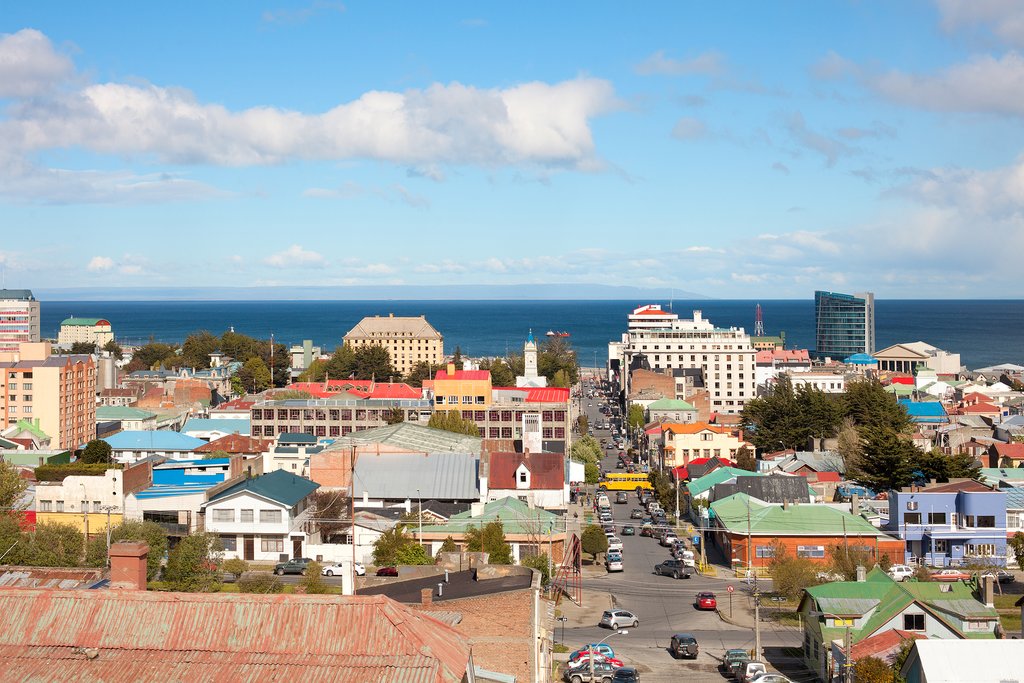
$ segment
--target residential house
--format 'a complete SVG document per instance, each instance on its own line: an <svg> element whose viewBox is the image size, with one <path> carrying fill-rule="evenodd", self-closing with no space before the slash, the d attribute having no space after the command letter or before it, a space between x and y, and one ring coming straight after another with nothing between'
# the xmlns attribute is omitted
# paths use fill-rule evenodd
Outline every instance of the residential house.
<svg viewBox="0 0 1024 683"><path fill-rule="evenodd" d="M690 479L685 488L687 498L692 501L702 500L708 501L711 489L718 484L730 481L740 477L766 476L760 473L749 471L727 466L723 466L714 469L702 477Z"/></svg>
<svg viewBox="0 0 1024 683"><path fill-rule="evenodd" d="M308 477L310 470L309 460L312 456L321 452L325 446L319 443L317 437L304 433L283 433L278 435L277 440L263 453L263 468L265 472L277 470L286 470L298 475Z"/></svg>
<svg viewBox="0 0 1024 683"><path fill-rule="evenodd" d="M297 662L301 661L302 680L359 683L367 681L420 681L432 683L472 683L476 678L471 648L466 637L447 624L383 596L170 593L146 590L146 560L149 548L143 543L114 543L111 553L111 589L61 591L41 588L0 588L0 609L7 627L0 632L0 651L4 664L4 677L10 680L120 680L143 681L157 678L184 681L295 680ZM137 628L141 624L164 625L160 628Z"/></svg>
<svg viewBox="0 0 1024 683"><path fill-rule="evenodd" d="M988 450L987 457L987 463L990 468L1019 468L1024 466L1024 443L1000 443L996 442L991 444Z"/></svg>
<svg viewBox="0 0 1024 683"><path fill-rule="evenodd" d="M924 488L911 487L889 492L889 517L885 530L906 541L905 562L923 564L936 567L955 566L966 562L982 562L1004 567L1006 563L1007 500L1005 492L991 489L981 483L970 480L954 480L949 483Z"/></svg>
<svg viewBox="0 0 1024 683"><path fill-rule="evenodd" d="M197 454L224 453L232 455L255 456L263 456L272 446L273 440L249 436L245 434L231 434L212 440L206 444L198 447L193 451Z"/></svg>
<svg viewBox="0 0 1024 683"><path fill-rule="evenodd" d="M828 450L822 451L797 451L791 449L763 456L759 463L759 470L763 472L778 471L805 476L827 472L845 473L845 464L841 456L837 452Z"/></svg>
<svg viewBox="0 0 1024 683"><path fill-rule="evenodd" d="M1000 488L1006 494L1007 508L1006 535L1008 540L1013 538L1016 533L1024 533L1024 486ZM1012 547L1008 542L1007 547L1007 566L1013 566L1023 570L1024 567L1019 567Z"/></svg>
<svg viewBox="0 0 1024 683"><path fill-rule="evenodd" d="M184 434L209 442L233 434L248 435L250 431L250 421L246 419L228 418L223 419L217 418L189 418L180 431Z"/></svg>
<svg viewBox="0 0 1024 683"><path fill-rule="evenodd" d="M4 429L0 434L7 441L16 443L29 450L51 449L52 438L41 429L39 418L33 419L22 419Z"/></svg>
<svg viewBox="0 0 1024 683"><path fill-rule="evenodd" d="M152 466L152 485L145 489L125 495L124 508L125 519L158 523L174 541L202 529L199 512L207 499L207 491L228 479L230 474L230 458L183 461L169 461Z"/></svg>
<svg viewBox="0 0 1024 683"><path fill-rule="evenodd" d="M697 410L694 406L686 401L669 398L665 398L653 402L647 406L649 423L665 423L688 424L696 422Z"/></svg>
<svg viewBox="0 0 1024 683"><path fill-rule="evenodd" d="M898 401L906 410L911 422L921 431L926 434L934 434L939 427L949 424L950 420L945 408L941 402L935 401L919 402L904 398Z"/></svg>
<svg viewBox="0 0 1024 683"><path fill-rule="evenodd" d="M408 501L429 500L468 504L481 500L479 484L480 466L480 454L452 452L428 453L381 453L361 452L356 459L352 494L356 508L377 508L405 506Z"/></svg>
<svg viewBox="0 0 1024 683"><path fill-rule="evenodd" d="M156 413L150 411L124 406L101 406L96 407L95 416L97 423L104 422L118 422L122 431L144 431L156 429Z"/></svg>
<svg viewBox="0 0 1024 683"><path fill-rule="evenodd" d="M899 672L900 679L909 683L961 683L967 681L974 683L1007 683L1020 680L1020 663L1024 657L1024 641L1014 639L1010 640L968 640L945 641L917 640Z"/></svg>
<svg viewBox="0 0 1024 683"><path fill-rule="evenodd" d="M114 461L120 463L131 464L152 456L160 456L172 459L189 459L195 449L205 444L203 440L168 430L154 430L152 431L123 431L103 439L112 447Z"/></svg>
<svg viewBox="0 0 1024 683"><path fill-rule="evenodd" d="M776 504L809 504L816 501L805 477L780 473L773 473L762 477L740 477L715 485L711 490L709 497L710 502L724 499L736 493L743 493L761 502Z"/></svg>
<svg viewBox="0 0 1024 683"><path fill-rule="evenodd" d="M964 582L947 583L906 581L896 583L882 568L876 567L864 574L863 580L827 583L807 588L798 608L803 626L803 657L806 665L823 680L830 681L837 672L831 656L833 642L848 637L854 646L868 637L894 629L927 636L927 642L937 639L947 642L963 639L993 639L999 616L991 603Z"/></svg>
<svg viewBox="0 0 1024 683"><path fill-rule="evenodd" d="M146 462L131 467L106 469L102 474L64 476L56 481L39 481L35 487L35 510L37 523L59 523L69 525L88 535L101 533L120 524L125 514L125 496L146 489L152 484L152 463Z"/></svg>
<svg viewBox="0 0 1024 683"><path fill-rule="evenodd" d="M787 373L793 388L805 387L829 394L843 394L846 390L846 376L840 372L803 371Z"/></svg>
<svg viewBox="0 0 1024 683"><path fill-rule="evenodd" d="M548 509L565 509L569 502L569 486L565 476L565 455L558 453L535 453L495 452L489 454L487 476L481 477L480 486L481 499L488 501L495 501L509 496L515 497L533 507L542 507Z"/></svg>
<svg viewBox="0 0 1024 683"><path fill-rule="evenodd" d="M215 406L210 408L207 412L210 418L221 419L239 419L250 420L251 415L250 410L257 402L243 398L237 398L224 402L220 403Z"/></svg>
<svg viewBox="0 0 1024 683"><path fill-rule="evenodd" d="M306 533L305 524L309 519L310 496L320 485L283 470L276 470L258 476L229 481L209 491L209 500L201 507L206 531L218 535L224 548L226 558L236 557L249 561L277 562L289 557L305 557Z"/></svg>
<svg viewBox="0 0 1024 683"><path fill-rule="evenodd" d="M879 659L888 665L893 666L902 649L915 640L927 639L927 635L919 632L906 631L894 628L889 630L880 631L874 635L864 638L850 647L849 664L847 662L847 645L844 639L837 639L831 642L831 654L835 675L833 679L837 683L842 678L841 674L848 666L852 668L862 659L870 657Z"/></svg>
<svg viewBox="0 0 1024 683"><path fill-rule="evenodd" d="M744 493L736 493L728 497L711 503L711 533L715 542L734 566L764 567L770 565L777 544L781 544L789 554L810 559L817 564L826 565L830 560L828 552L830 547L851 547L869 552L873 558L887 557L894 562L902 558L903 542L874 527L864 518L830 506L810 504L770 504L755 499Z"/></svg>
<svg viewBox="0 0 1024 683"><path fill-rule="evenodd" d="M137 388L125 388L114 387L101 389L98 395L98 406L116 406L129 407L136 404L139 397L139 393Z"/></svg>
<svg viewBox="0 0 1024 683"><path fill-rule="evenodd" d="M742 430L703 422L689 424L669 423L662 424L662 439L660 452L664 467L674 467L680 465L688 465L691 460L701 457L724 457L735 461L738 449L747 448L753 455L755 447L744 440Z"/></svg>
<svg viewBox="0 0 1024 683"><path fill-rule="evenodd" d="M473 503L470 510L453 515L445 524L425 525L421 529L412 529L432 557L437 554L446 538L451 536L461 550L465 548L465 533L468 528L481 528L491 522L498 521L502 523L506 540L511 545L514 562L518 562L525 558L545 553L556 563L561 562L567 537L564 521L561 516L540 508L530 506L517 498L508 497L495 501Z"/></svg>

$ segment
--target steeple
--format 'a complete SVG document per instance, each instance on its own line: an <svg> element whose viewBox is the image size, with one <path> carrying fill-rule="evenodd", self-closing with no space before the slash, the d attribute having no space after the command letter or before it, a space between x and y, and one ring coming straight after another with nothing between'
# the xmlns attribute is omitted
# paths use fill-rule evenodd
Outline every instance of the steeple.
<svg viewBox="0 0 1024 683"><path fill-rule="evenodd" d="M546 386L546 378L539 376L538 369L538 346L530 328L524 347L524 375L517 377L517 387L541 387Z"/></svg>

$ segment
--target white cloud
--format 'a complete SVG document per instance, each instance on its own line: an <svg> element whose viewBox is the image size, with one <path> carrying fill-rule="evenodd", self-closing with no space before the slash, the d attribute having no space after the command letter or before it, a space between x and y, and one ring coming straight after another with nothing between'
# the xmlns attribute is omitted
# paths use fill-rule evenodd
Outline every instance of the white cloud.
<svg viewBox="0 0 1024 683"><path fill-rule="evenodd" d="M0 34L0 97L28 97L37 95L51 89L55 85L70 77L75 72L70 58L55 51L51 42L45 35L35 29L24 29L12 34Z"/></svg>
<svg viewBox="0 0 1024 683"><path fill-rule="evenodd" d="M140 275L144 273L143 266L136 264L125 264L118 267L118 272L123 275Z"/></svg>
<svg viewBox="0 0 1024 683"><path fill-rule="evenodd" d="M1017 46L1024 46L1024 7L1019 0L935 0L942 18L942 27L949 32L959 29L982 25L990 27L993 33L1006 43Z"/></svg>
<svg viewBox="0 0 1024 683"><path fill-rule="evenodd" d="M843 78L860 73L860 68L853 62L845 58L833 51L829 51L826 55L811 67L811 74L816 78L820 80L834 80Z"/></svg>
<svg viewBox="0 0 1024 683"><path fill-rule="evenodd" d="M693 117L682 117L675 124L672 131L672 136L677 139L682 140L689 140L703 138L707 133L707 129L703 121Z"/></svg>
<svg viewBox="0 0 1024 683"><path fill-rule="evenodd" d="M657 75L678 76L693 75L714 76L722 74L725 70L723 57L720 53L712 51L705 52L693 58L682 60L667 57L664 50L658 50L643 61L636 65L635 72L641 75Z"/></svg>
<svg viewBox="0 0 1024 683"><path fill-rule="evenodd" d="M103 272L111 270L114 266L114 261L112 258L103 256L94 256L87 265L87 270L93 272Z"/></svg>
<svg viewBox="0 0 1024 683"><path fill-rule="evenodd" d="M269 266L282 269L293 268L324 268L327 264L326 259L317 252L303 249L300 245L293 245L288 248L265 258L263 262Z"/></svg>
<svg viewBox="0 0 1024 683"><path fill-rule="evenodd" d="M786 127L794 141L800 146L820 154L825 158L827 166L831 167L835 165L839 158L852 152L851 148L844 144L821 133L815 132L808 127L801 113L796 112L787 120Z"/></svg>

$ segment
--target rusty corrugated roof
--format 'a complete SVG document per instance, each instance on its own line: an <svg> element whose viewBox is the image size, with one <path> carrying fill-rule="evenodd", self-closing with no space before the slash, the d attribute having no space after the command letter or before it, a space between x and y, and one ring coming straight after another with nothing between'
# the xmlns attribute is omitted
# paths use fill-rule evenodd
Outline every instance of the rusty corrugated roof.
<svg viewBox="0 0 1024 683"><path fill-rule="evenodd" d="M55 591L36 589L0 590L0 657L9 680L54 681L294 681L387 681L417 683L461 681L471 656L466 640L451 627L382 596L331 596L163 593L132 591Z"/></svg>

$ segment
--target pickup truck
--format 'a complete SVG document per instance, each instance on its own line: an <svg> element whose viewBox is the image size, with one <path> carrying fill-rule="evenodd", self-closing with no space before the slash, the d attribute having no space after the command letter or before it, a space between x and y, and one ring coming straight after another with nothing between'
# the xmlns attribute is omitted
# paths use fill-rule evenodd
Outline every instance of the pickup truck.
<svg viewBox="0 0 1024 683"><path fill-rule="evenodd" d="M684 578L689 579L693 572L693 568L684 565L680 560L670 559L658 564L654 568L654 573L658 575L664 575L671 576L676 579Z"/></svg>
<svg viewBox="0 0 1024 683"><path fill-rule="evenodd" d="M687 658L694 659L698 658L699 648L696 638L690 634L685 633L672 635L670 646L671 655L675 658Z"/></svg>

